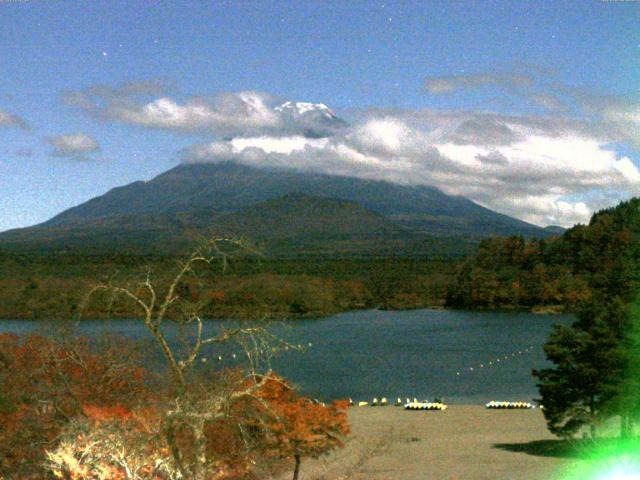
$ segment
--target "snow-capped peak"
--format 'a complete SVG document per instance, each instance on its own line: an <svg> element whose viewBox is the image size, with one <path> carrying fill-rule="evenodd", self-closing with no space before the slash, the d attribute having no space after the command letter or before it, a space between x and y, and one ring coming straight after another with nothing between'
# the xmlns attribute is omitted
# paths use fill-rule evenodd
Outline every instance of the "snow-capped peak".
<svg viewBox="0 0 640 480"><path fill-rule="evenodd" d="M324 104L320 103L316 104L308 102L294 102L288 101L275 108L276 111L283 112L291 112L295 116L300 116L310 112L321 112L325 116L332 119L337 117L332 110Z"/></svg>

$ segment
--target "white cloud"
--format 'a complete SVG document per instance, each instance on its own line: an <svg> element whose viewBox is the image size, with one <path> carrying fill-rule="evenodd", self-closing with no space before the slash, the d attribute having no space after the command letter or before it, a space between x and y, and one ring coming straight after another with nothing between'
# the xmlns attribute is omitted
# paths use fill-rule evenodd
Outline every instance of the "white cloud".
<svg viewBox="0 0 640 480"><path fill-rule="evenodd" d="M586 222L594 209L604 206L594 202L590 209L584 201L570 201L565 199L578 195L586 196L590 194L610 190L623 191L630 195L640 193L640 171L628 158L618 156L604 144L593 139L573 136L551 137L532 135L523 141L491 149L482 146L445 144L436 146L443 155L466 167L469 175L456 185L440 185L447 192L467 196L488 207L539 224L553 224L570 225L576 222ZM481 159L490 155L497 155L506 162L488 164Z"/></svg>
<svg viewBox="0 0 640 480"><path fill-rule="evenodd" d="M54 147L51 156L71 158L77 160L88 160L87 154L94 153L100 151L100 147L97 141L92 137L83 133L60 135L51 137L47 139L48 143Z"/></svg>
<svg viewBox="0 0 640 480"><path fill-rule="evenodd" d="M506 117L490 114L461 114L455 119L449 114L441 121L436 113L418 117L414 113L387 115L365 118L346 133L325 139L311 139L300 136L280 137L265 136L238 138L196 147L184 153L186 160L200 162L233 160L256 166L288 167L317 172L386 180L408 184L421 184L434 186L449 194L465 196L491 209L541 225L556 224L568 226L578 222L586 222L595 208L602 207L603 192L613 190L631 195L640 193L640 172L629 158L620 156L604 142L566 124L529 118ZM477 128L486 123L489 133L482 144L476 141L483 138L482 132L469 138L473 143L463 143L456 130L472 121ZM514 132L511 142L495 142L494 133L501 130Z"/></svg>
<svg viewBox="0 0 640 480"><path fill-rule="evenodd" d="M355 129L350 137L366 149L373 150L379 150L391 152L397 152L401 150L403 146L407 146L411 143L409 138L412 132L402 120L387 116L383 118L374 118L367 121L362 125Z"/></svg>
<svg viewBox="0 0 640 480"><path fill-rule="evenodd" d="M27 122L21 117L17 115L1 110L0 111L0 127L15 127L27 130L29 129Z"/></svg>
<svg viewBox="0 0 640 480"><path fill-rule="evenodd" d="M231 140L229 142L235 152L239 152L247 148L252 147L258 148L270 153L289 154L295 151L303 151L307 148L323 148L328 142L327 138L314 139L301 136L279 137L260 136L262 137L252 138L239 137Z"/></svg>
<svg viewBox="0 0 640 480"><path fill-rule="evenodd" d="M157 90L156 84L133 84L114 88L98 86L81 91L67 93L64 98L67 103L100 118L119 121L148 128L187 132L199 131L218 137L253 136L265 134L274 135L300 135L315 137L331 135L347 125L323 104L285 102L267 93L250 91L231 93L220 93L211 98L198 97L180 101L165 95L149 99Z"/></svg>
<svg viewBox="0 0 640 480"><path fill-rule="evenodd" d="M208 129L226 133L233 132L256 131L280 127L281 118L273 108L267 105L266 98L254 92L241 92L235 95L231 94L219 96L215 103L210 103L200 99L193 99L181 105L174 100L164 97L157 99L138 108L130 108L120 107L115 109L112 114L118 116L120 120L146 127L189 130Z"/></svg>
<svg viewBox="0 0 640 480"><path fill-rule="evenodd" d="M534 79L528 75L486 73L475 73L473 74L465 74L428 77L425 81L425 87L430 94L435 95L448 94L461 89L474 89L490 85L505 87L515 87L519 88L532 86Z"/></svg>

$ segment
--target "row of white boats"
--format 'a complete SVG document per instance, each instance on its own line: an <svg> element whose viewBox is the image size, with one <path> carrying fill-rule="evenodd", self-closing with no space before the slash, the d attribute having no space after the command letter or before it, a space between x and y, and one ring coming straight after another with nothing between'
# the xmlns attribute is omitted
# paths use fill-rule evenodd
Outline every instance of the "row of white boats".
<svg viewBox="0 0 640 480"><path fill-rule="evenodd" d="M404 403L399 396L394 405L399 407L401 406L408 410L436 410L440 411L445 410L449 407L442 402L437 400L433 401L418 401L416 397L411 400L408 397ZM536 406L529 402L525 402L517 401L513 402L507 401L491 401L484 405L488 409L534 409ZM364 407L369 406L386 406L391 404L386 397L376 398L370 402L366 401L360 401L356 403L350 398L349 401L350 406Z"/></svg>
<svg viewBox="0 0 640 480"><path fill-rule="evenodd" d="M536 406L528 402L519 402L497 401L490 401L484 406L488 409L532 409Z"/></svg>
<svg viewBox="0 0 640 480"><path fill-rule="evenodd" d="M394 405L399 407L401 406L408 410L446 410L447 405L437 400L432 402L428 401L418 401L416 397L412 400L407 397L404 403L400 397L398 397ZM374 397L371 402L365 401L360 401L356 403L350 398L348 403L352 406L364 407L369 406L386 406L390 404L389 400L385 397L381 397L380 399Z"/></svg>

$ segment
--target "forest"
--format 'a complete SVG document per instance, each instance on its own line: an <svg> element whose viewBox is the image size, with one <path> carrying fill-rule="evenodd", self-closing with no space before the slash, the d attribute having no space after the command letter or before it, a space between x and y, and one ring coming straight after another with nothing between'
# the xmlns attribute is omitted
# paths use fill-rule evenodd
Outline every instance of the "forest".
<svg viewBox="0 0 640 480"><path fill-rule="evenodd" d="M230 259L225 273L216 268L201 272L201 276L182 287L182 295L201 304L202 311L210 318L250 318L319 317L342 311L369 308L397 309L442 306L454 271L455 260L418 257L334 257L275 258L251 254ZM160 282L168 281L167 273L180 259L172 256L144 256L126 255L104 256L0 254L0 318L19 319L49 319L70 318L74 316L87 293L95 283L110 278L125 282L136 278L150 269ZM134 313L129 305L115 303L110 310L95 302L85 314L85 318L131 318Z"/></svg>
<svg viewBox="0 0 640 480"><path fill-rule="evenodd" d="M635 292L640 284L640 199L635 198L612 208L603 210L593 215L588 225L577 225L557 238L527 241L520 237L485 239L480 245L476 254L463 261L458 268L457 274L447 291L446 305L453 308L490 309L553 307L560 311L575 311L583 303L592 299L595 291L607 296L613 288Z"/></svg>
<svg viewBox="0 0 640 480"><path fill-rule="evenodd" d="M619 425L619 437L624 440L612 442L616 448L629 448L637 454L638 450L637 424L640 418L640 296L640 244L638 237L640 205L638 198L595 214L588 226L574 228L549 249L549 259L562 253L575 273L584 275L589 289L589 297L577 306L575 318L571 325L556 325L544 347L546 357L553 366L531 372L537 380L547 426L551 432L562 438L573 439L577 434L593 440L611 436L604 427L609 420L616 420Z"/></svg>

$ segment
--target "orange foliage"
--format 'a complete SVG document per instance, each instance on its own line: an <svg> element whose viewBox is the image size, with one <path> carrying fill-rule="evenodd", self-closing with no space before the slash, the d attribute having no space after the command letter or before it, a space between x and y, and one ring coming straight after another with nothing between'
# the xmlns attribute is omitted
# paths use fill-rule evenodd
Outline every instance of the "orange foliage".
<svg viewBox="0 0 640 480"><path fill-rule="evenodd" d="M119 404L107 406L100 406L90 405L82 405L82 413L88 418L98 423L103 422L117 421L128 422L134 419L133 412L125 407Z"/></svg>
<svg viewBox="0 0 640 480"><path fill-rule="evenodd" d="M128 363L121 344L102 349L96 349L83 340L59 342L40 336L31 335L23 338L10 334L0 334L0 438L0 473L19 473L25 478L40 468L43 454L71 418L91 412L96 413L100 407L111 408L113 413L128 415L127 410L149 395L145 383L146 374L143 369Z"/></svg>
<svg viewBox="0 0 640 480"><path fill-rule="evenodd" d="M98 349L85 340L62 342L39 336L20 337L3 333L0 338L0 477L7 474L13 478L44 478L45 457L53 474L67 475L59 478L94 478L95 471L111 470L111 479L124 478L122 466L112 458L126 453L128 462L138 470L141 478L158 479L157 467L159 460L169 468L173 451L165 435L167 409L171 407L173 398L169 389L150 393L147 383L150 374L125 355L132 349L123 344ZM254 478L256 461L266 465L276 459L295 458L298 466L301 457L316 457L342 445L342 439L349 431L345 401L325 406L298 395L283 378L274 375L243 380L242 372L220 372L228 387L235 385L235 392L250 391L231 403L228 415L204 421L204 434L208 467L216 479ZM188 462L196 453L194 432L188 422L177 421L173 445L179 447L181 460ZM254 382L264 383L257 392L250 389Z"/></svg>
<svg viewBox="0 0 640 480"><path fill-rule="evenodd" d="M205 294L205 298L210 302L217 303L221 303L225 301L225 296L226 298L225 292L221 290L208 290Z"/></svg>
<svg viewBox="0 0 640 480"><path fill-rule="evenodd" d="M260 393L261 398L267 401L274 412L268 425L268 447L271 453L281 457L317 457L334 449L343 446L342 438L350 432L346 411L349 402L344 401L336 401L329 405L314 402L307 398L298 395L283 378L275 376L265 384Z"/></svg>

